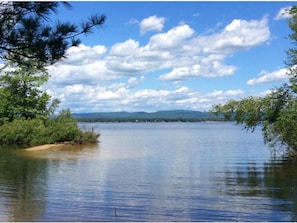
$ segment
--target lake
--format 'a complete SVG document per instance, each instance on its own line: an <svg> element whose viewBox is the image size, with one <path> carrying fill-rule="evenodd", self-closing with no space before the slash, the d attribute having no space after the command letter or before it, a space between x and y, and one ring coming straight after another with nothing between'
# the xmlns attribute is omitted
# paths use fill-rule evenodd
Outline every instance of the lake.
<svg viewBox="0 0 297 223"><path fill-rule="evenodd" d="M232 122L202 122L200 123L79 123L82 129L93 129L101 133L100 142L97 146L88 146L38 151L25 151L0 149L0 221L297 221L297 161L281 158L279 154L271 153L272 149L264 144L260 129L256 129L254 133L247 132Z"/></svg>

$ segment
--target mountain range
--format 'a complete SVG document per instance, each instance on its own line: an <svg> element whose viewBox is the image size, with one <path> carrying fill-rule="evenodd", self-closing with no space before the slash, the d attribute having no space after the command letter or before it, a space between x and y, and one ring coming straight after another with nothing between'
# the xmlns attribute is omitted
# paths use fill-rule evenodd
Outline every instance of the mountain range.
<svg viewBox="0 0 297 223"><path fill-rule="evenodd" d="M217 116L213 113L197 111L185 110L171 110L167 111L147 112L127 112L123 111L121 112L105 112L83 113L72 113L72 117L76 118L78 121L95 122L159 122L163 121L167 122L182 121L195 122L199 121L218 120L223 120L223 117L221 115Z"/></svg>

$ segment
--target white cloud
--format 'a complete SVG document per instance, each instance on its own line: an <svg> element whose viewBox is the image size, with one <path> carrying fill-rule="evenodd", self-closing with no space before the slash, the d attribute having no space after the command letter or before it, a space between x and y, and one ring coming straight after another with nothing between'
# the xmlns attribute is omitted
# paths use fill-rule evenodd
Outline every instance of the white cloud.
<svg viewBox="0 0 297 223"><path fill-rule="evenodd" d="M289 11L291 8L291 6L289 6L287 7L281 8L278 13L275 17L274 19L277 20L287 19L291 17L290 13L289 15Z"/></svg>
<svg viewBox="0 0 297 223"><path fill-rule="evenodd" d="M109 53L110 56L127 56L132 56L136 55L139 51L139 42L135 40L131 39L129 39L124 42L120 43L118 43L114 44L110 50Z"/></svg>
<svg viewBox="0 0 297 223"><path fill-rule="evenodd" d="M207 96L212 97L210 98L214 97L219 99L222 100L230 96L232 96L241 95L245 93L240 89L236 89L238 90L230 90L224 91L220 90L216 90L212 92L207 94Z"/></svg>
<svg viewBox="0 0 297 223"><path fill-rule="evenodd" d="M65 86L65 90L70 94L74 94L83 92L84 88L85 87L81 84L72 84L74 85L69 85Z"/></svg>
<svg viewBox="0 0 297 223"><path fill-rule="evenodd" d="M109 51L109 55L105 57L106 64L106 68L112 72L114 72L123 76L131 76L135 75L144 74L151 71L160 69L172 65L166 62L172 57L169 52L162 52L155 50L151 50L146 46L140 47L139 42L131 39L124 42L115 44Z"/></svg>
<svg viewBox="0 0 297 223"><path fill-rule="evenodd" d="M195 32L189 25L185 24L174 27L166 32L157 34L151 37L146 45L141 46L139 42L133 39L129 39L123 42L115 43L109 50L105 47L100 45L92 47L82 45L77 48L70 48L67 53L68 57L59 68L51 68L51 72L59 72L59 75L52 75L56 81L65 82L77 83L84 80L94 81L111 80L127 76L134 77L132 76L144 75L147 73L164 69L171 69L171 73L161 74L160 80L173 81L179 80L180 81L197 77L219 77L233 75L237 68L233 65L228 65L223 62L225 58L238 51L250 48L254 46L262 44L269 40L270 33L267 24L267 20L265 17L260 20L234 20L229 24L220 32L212 35L204 36L194 36Z"/></svg>
<svg viewBox="0 0 297 223"><path fill-rule="evenodd" d="M175 90L176 93L188 93L189 92L189 88L184 86L182 87L181 87Z"/></svg>
<svg viewBox="0 0 297 223"><path fill-rule="evenodd" d="M50 75L51 75L49 82L52 84L58 84L65 85L70 84L87 83L93 85L101 81L113 80L118 78L115 73L112 73L106 69L105 61L99 60L98 61L94 61L88 64L61 64L47 67Z"/></svg>
<svg viewBox="0 0 297 223"><path fill-rule="evenodd" d="M196 32L192 29L188 25L184 24L173 28L167 32L163 33L157 34L151 37L147 47L151 50L159 50L172 49L177 48L175 47L181 48L182 46L188 38L192 37L192 35Z"/></svg>
<svg viewBox="0 0 297 223"><path fill-rule="evenodd" d="M63 61L67 63L68 64L87 64L100 59L104 54L107 50L105 46L99 45L92 47L86 46L83 44L80 45L76 47L71 47L67 50L66 55L66 60Z"/></svg>
<svg viewBox="0 0 297 223"><path fill-rule="evenodd" d="M128 25L139 24L139 21L137 19L133 18L131 18L126 24Z"/></svg>
<svg viewBox="0 0 297 223"><path fill-rule="evenodd" d="M180 80L186 78L184 77L189 77L195 75L190 73L190 68L186 67L180 67L176 68L173 68L171 72L161 75L160 78L162 80ZM199 67L198 68L199 70Z"/></svg>
<svg viewBox="0 0 297 223"><path fill-rule="evenodd" d="M95 85L91 85L83 83L75 84L70 84L63 86L56 86L47 90L54 98L59 98L62 102L59 109L70 108L72 112L85 112L108 111L153 111L169 109L182 109L205 110L210 109L212 105L220 102L224 102L232 98L236 98L243 95L243 91L239 89L235 90L225 90L227 91L218 90L211 92L203 92L192 89L187 86L180 86L173 89L161 89L147 88L139 89L138 86L145 78L142 76L138 77L132 77L117 83L110 84L106 83L98 83Z"/></svg>
<svg viewBox="0 0 297 223"><path fill-rule="evenodd" d="M82 92L70 93L69 88L65 89L60 95L62 97L63 107L71 107L73 112L80 112L81 104L83 104L84 110L86 112L107 111L153 111L168 109L182 109L203 110L207 110L211 108L213 104L219 103L223 103L231 99L237 98L245 94L242 90L214 91L209 93L205 92L198 92L188 88L189 87L182 87L175 90L168 90L142 89L135 91L124 86L114 89L102 86L92 87L85 85Z"/></svg>
<svg viewBox="0 0 297 223"><path fill-rule="evenodd" d="M268 25L268 20L265 16L260 20L253 20L249 21L245 20L235 19L229 24L219 33L208 36L204 36L196 38L196 42L199 47L202 47L204 52L210 54L214 53L226 55L230 55L239 51L248 49L255 46L262 44L268 41L270 37L270 31Z"/></svg>
<svg viewBox="0 0 297 223"><path fill-rule="evenodd" d="M128 80L128 84L127 87L131 88L136 86L141 82L145 80L144 76L139 77L141 78L132 77Z"/></svg>
<svg viewBox="0 0 297 223"><path fill-rule="evenodd" d="M261 77L251 79L247 81L247 84L250 85L260 84L264 83L273 82L277 82L285 80L289 78L288 75L288 70L285 68L271 72L265 71L261 71L260 76Z"/></svg>
<svg viewBox="0 0 297 223"><path fill-rule="evenodd" d="M54 97L62 100L61 108L70 107L73 112L117 111L121 110L134 111L144 110L151 111L166 109L188 109L201 110L209 108L213 104L244 95L243 90L236 90L201 92L192 89L187 86L180 86L181 81L201 77L213 78L233 75L238 68L231 64L226 64L225 59L239 51L248 49L266 43L270 37L270 33L267 23L266 17L259 20L234 20L219 32L209 35L197 35L194 29L186 24L181 24L166 31L151 36L146 44L131 38L117 43L109 48L101 45L91 47L82 45L76 48L70 48L67 52L68 57L63 61L53 66L48 67L51 78L44 88ZM159 81L179 82L179 84L169 86L166 90L161 87L165 85ZM159 25L165 23L159 21ZM162 31L163 27L158 29ZM155 86L150 84L154 82Z"/></svg>
<svg viewBox="0 0 297 223"><path fill-rule="evenodd" d="M140 25L140 32L141 34L145 34L146 32L153 31L162 31L164 26L165 20L165 18L163 17L157 17L156 15L152 15L154 16L151 16L142 20L139 25Z"/></svg>
<svg viewBox="0 0 297 223"><path fill-rule="evenodd" d="M191 78L198 77L220 77L232 75L237 68L234 66L230 66L222 64L222 63L223 62L214 60L209 63L210 64L204 64L201 60L201 65L197 64L195 64L191 67L180 67L174 68L171 72L164 74L160 76L160 80L171 81L178 81Z"/></svg>
<svg viewBox="0 0 297 223"><path fill-rule="evenodd" d="M233 75L237 68L233 65L227 65L223 62L225 58L239 51L248 49L255 46L262 44L268 41L270 37L270 32L267 23L267 18L265 17L260 20L254 20L248 21L235 19L220 32L212 35L204 36L199 36L191 38L194 32L186 25L182 28L188 30L188 34L179 41L184 43L182 44L171 44L171 47L177 51L183 53L183 57L179 57L176 59L176 63L173 63L171 72L161 75L159 80L174 81L178 81L196 77L220 77ZM153 46L158 46L159 49L167 45L171 42L165 39L167 38L159 38L160 35L166 35L164 34L159 34L153 37L158 44L154 43L155 44L149 43ZM184 67L179 65L185 63Z"/></svg>

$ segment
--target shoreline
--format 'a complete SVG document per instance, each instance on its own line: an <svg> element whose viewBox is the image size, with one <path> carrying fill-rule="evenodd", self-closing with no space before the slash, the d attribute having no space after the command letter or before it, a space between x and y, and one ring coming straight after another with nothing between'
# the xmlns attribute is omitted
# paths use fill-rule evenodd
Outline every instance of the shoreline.
<svg viewBox="0 0 297 223"><path fill-rule="evenodd" d="M58 147L64 146L66 145L61 143L59 144L46 144L32 147L26 148L25 147L24 151L35 151L46 150Z"/></svg>

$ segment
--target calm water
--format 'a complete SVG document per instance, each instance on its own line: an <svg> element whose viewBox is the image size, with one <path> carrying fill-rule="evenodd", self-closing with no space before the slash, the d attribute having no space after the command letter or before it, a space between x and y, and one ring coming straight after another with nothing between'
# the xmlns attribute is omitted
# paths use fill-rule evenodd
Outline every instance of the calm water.
<svg viewBox="0 0 297 223"><path fill-rule="evenodd" d="M93 147L79 147L29 152L0 149L0 221L297 221L297 161L273 158L269 148L263 144L261 132L257 130L253 133L248 133L232 123L210 123L103 123L81 124L82 128L94 129L101 132L100 145Z"/></svg>

